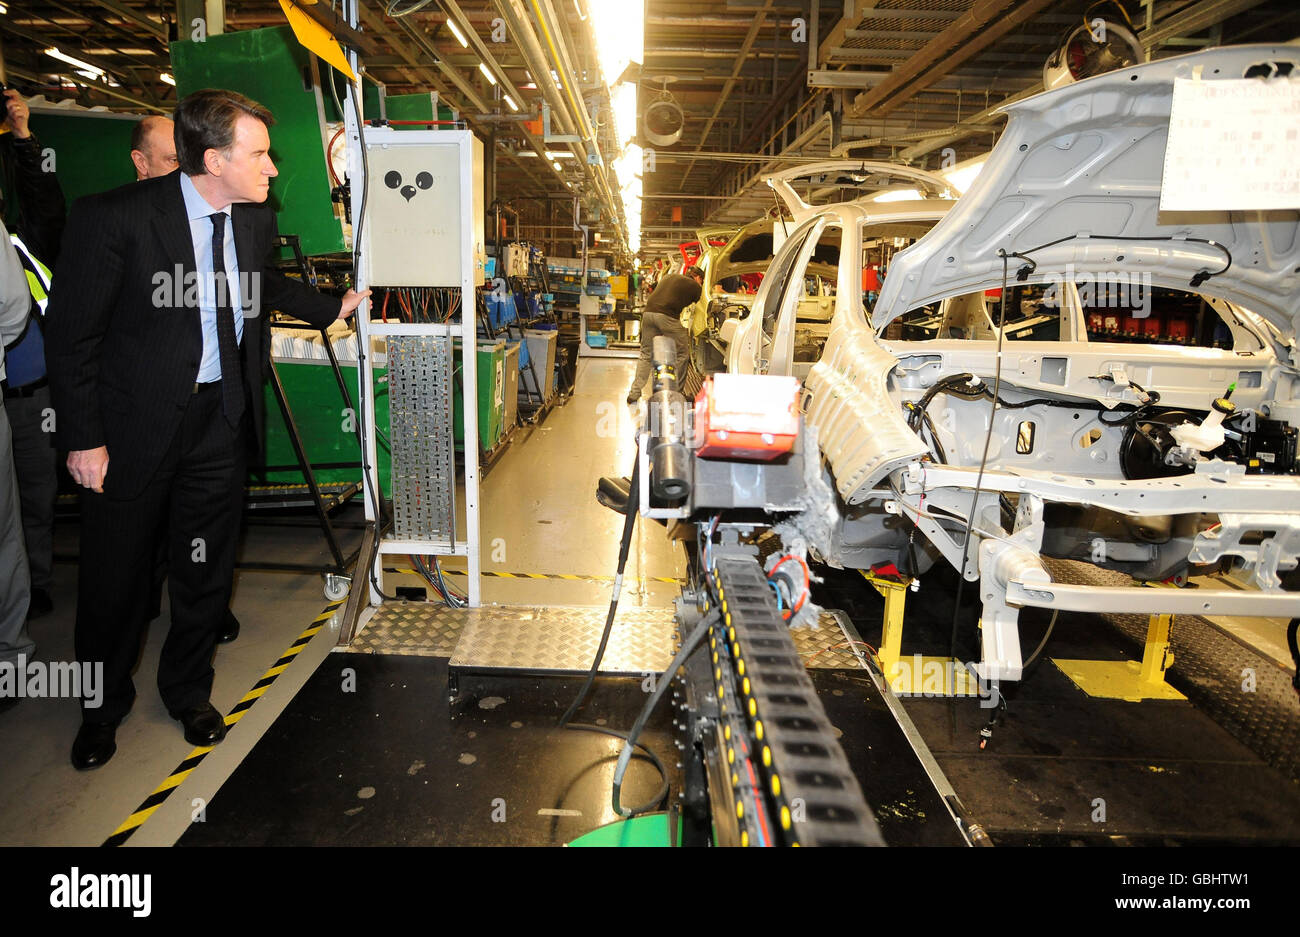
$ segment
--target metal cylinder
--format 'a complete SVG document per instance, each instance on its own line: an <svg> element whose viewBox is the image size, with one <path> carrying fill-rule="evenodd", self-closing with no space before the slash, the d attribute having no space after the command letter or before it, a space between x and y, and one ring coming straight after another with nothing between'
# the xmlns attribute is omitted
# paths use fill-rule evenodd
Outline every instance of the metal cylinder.
<svg viewBox="0 0 1300 937"><path fill-rule="evenodd" d="M654 391L650 400L650 430L649 453L651 468L650 482L653 495L657 498L672 502L681 500L690 494L691 459L685 443L686 425L686 400L678 391L675 370L677 344L670 338L658 336L653 341Z"/></svg>

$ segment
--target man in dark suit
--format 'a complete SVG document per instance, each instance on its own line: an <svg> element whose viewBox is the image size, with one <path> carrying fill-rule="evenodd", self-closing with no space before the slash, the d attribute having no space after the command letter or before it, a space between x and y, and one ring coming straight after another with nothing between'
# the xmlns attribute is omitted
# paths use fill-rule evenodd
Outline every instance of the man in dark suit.
<svg viewBox="0 0 1300 937"><path fill-rule="evenodd" d="M263 437L264 406L261 388L269 357L269 310L280 309L320 327L351 314L368 294L349 291L340 302L280 275L272 266L275 216L265 202L276 170L269 154L270 113L255 102L229 91L204 90L185 97L174 113L179 172L79 200L71 208L51 297L47 353L60 448L68 451L68 470L83 490L76 651L79 661L104 664L102 706L91 709L83 699L83 723L72 748L72 762L80 771L105 764L115 751L115 729L135 700L131 675L146 623L158 520L166 515L172 624L162 650L157 683L164 703L193 745L214 745L225 736L224 719L209 702L215 635L229 603L246 460Z"/></svg>

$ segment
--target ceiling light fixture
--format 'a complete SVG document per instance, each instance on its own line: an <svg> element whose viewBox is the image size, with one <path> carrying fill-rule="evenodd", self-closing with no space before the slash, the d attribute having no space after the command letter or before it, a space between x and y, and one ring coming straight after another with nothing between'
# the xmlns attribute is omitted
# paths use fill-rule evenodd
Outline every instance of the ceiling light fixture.
<svg viewBox="0 0 1300 937"><path fill-rule="evenodd" d="M159 77L163 82L174 87L176 86L176 82L173 76L166 72L162 72Z"/></svg>
<svg viewBox="0 0 1300 937"><path fill-rule="evenodd" d="M506 93L503 97L505 102L513 112L518 112L520 109L511 96Z"/></svg>
<svg viewBox="0 0 1300 937"><path fill-rule="evenodd" d="M92 73L95 78L101 77L106 74L104 70L81 60L65 54L55 47L44 49L45 54L71 65L84 72Z"/></svg>
<svg viewBox="0 0 1300 937"><path fill-rule="evenodd" d="M477 65L479 70L491 85L495 86L497 83L497 79L487 67L484 63L481 62Z"/></svg>
<svg viewBox="0 0 1300 937"><path fill-rule="evenodd" d="M446 25L463 48L468 48L468 41L458 28L453 20L448 19Z"/></svg>
<svg viewBox="0 0 1300 937"><path fill-rule="evenodd" d="M546 151L546 157L553 160L564 159L572 159L576 157L571 151Z"/></svg>

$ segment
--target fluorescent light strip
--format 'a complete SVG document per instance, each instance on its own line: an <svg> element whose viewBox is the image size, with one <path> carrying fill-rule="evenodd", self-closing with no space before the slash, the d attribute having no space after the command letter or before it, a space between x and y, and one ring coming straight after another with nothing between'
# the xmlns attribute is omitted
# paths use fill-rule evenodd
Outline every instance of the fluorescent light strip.
<svg viewBox="0 0 1300 937"><path fill-rule="evenodd" d="M515 102L510 95L506 94L503 96L505 103L509 106L512 111L517 112L519 111L519 106Z"/></svg>
<svg viewBox="0 0 1300 937"><path fill-rule="evenodd" d="M468 48L468 43L466 38L457 27L454 21L449 18L446 25L463 48Z"/></svg>
<svg viewBox="0 0 1300 937"><path fill-rule="evenodd" d="M45 54L64 62L84 71L93 73L97 78L106 74L104 70L98 67L71 56L62 53L59 49L52 47L44 50Z"/></svg>
<svg viewBox="0 0 1300 937"><path fill-rule="evenodd" d="M480 62L477 67L491 85L495 86L497 83L497 79L487 67L484 63Z"/></svg>
<svg viewBox="0 0 1300 937"><path fill-rule="evenodd" d="M159 75L160 80L169 85L175 87L176 83L174 78L171 74L164 72Z"/></svg>

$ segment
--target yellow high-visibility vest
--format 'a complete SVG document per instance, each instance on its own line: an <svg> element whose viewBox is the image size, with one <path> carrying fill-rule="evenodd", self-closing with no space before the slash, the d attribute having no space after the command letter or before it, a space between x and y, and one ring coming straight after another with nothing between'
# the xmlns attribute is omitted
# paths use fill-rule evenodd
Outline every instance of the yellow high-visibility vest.
<svg viewBox="0 0 1300 937"><path fill-rule="evenodd" d="M42 316L47 312L48 296L52 281L52 274L48 267L34 255L17 234L10 234L10 238L17 250L28 279L30 293L37 303Z"/></svg>

